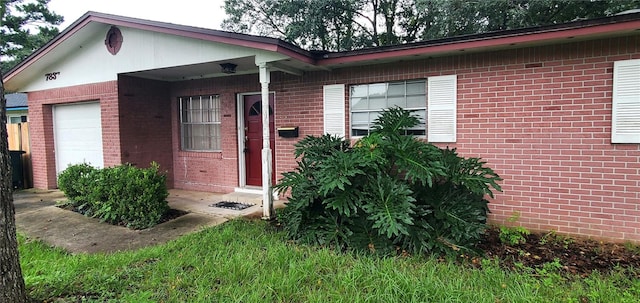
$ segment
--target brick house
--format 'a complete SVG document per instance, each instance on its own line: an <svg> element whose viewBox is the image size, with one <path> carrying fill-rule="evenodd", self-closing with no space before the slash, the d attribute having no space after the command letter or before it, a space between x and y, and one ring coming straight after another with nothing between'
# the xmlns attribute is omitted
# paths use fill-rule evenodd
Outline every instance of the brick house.
<svg viewBox="0 0 640 303"><path fill-rule="evenodd" d="M440 146L456 147L462 155L481 157L504 178L503 189L490 204L492 221L500 223L519 212L519 224L532 229L640 242L640 12L557 25L472 35L401 45L334 53L309 52L280 40L89 12L6 75L7 90L28 93L35 188L56 188L56 175L70 163L86 161L98 166L132 163L143 167L156 160L168 174L170 188L218 192L256 190L270 200L269 183L295 166L293 144L306 135L318 135L326 132L354 138L365 134L379 109L398 104L423 116L426 124L412 132Z"/></svg>

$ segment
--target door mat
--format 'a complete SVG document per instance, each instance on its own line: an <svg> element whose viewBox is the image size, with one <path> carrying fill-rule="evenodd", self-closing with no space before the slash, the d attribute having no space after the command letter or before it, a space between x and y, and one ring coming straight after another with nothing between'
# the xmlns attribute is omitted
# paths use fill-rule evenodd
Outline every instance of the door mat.
<svg viewBox="0 0 640 303"><path fill-rule="evenodd" d="M252 206L254 206L254 204L243 203L227 201L221 201L216 203L209 205L210 207L214 207L233 210L243 210Z"/></svg>

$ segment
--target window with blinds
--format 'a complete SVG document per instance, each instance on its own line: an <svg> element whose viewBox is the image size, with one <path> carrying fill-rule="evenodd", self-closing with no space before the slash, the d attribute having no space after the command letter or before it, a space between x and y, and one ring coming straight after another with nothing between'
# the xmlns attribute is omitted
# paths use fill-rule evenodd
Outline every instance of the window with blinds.
<svg viewBox="0 0 640 303"><path fill-rule="evenodd" d="M191 151L221 151L221 104L219 95L202 96L179 97L181 147L182 150Z"/></svg>
<svg viewBox="0 0 640 303"><path fill-rule="evenodd" d="M409 81L356 85L350 86L351 136L367 136L373 127L373 122L378 118L381 112L385 109L397 106L410 111L420 119L421 123L415 127L406 131L407 134L424 136L426 132L426 80L417 80L413 81Z"/></svg>

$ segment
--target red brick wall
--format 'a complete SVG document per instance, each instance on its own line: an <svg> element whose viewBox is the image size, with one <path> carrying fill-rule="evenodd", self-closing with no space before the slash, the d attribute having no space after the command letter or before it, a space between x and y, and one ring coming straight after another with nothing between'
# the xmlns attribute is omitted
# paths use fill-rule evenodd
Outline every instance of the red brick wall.
<svg viewBox="0 0 640 303"><path fill-rule="evenodd" d="M275 92L275 127L289 125L300 126L300 138L294 139L276 138L276 175L295 167L292 144L307 135L321 134L323 129L322 104L323 85L339 83L347 85L402 80L423 79L433 76L456 74L458 79L458 142L449 145L465 156L481 157L503 177L502 190L490 204L492 221L503 224L509 216L519 213L518 223L535 230L555 229L559 232L622 240L640 241L640 144L610 144L613 61L640 58L640 35L636 36L567 43L553 46L525 47L519 49L457 55L358 67L348 67L331 71L306 73L301 76L272 72L270 90ZM171 111L171 149L166 150L167 155L172 154L173 178L175 188L229 193L239 184L238 169L236 94L261 91L257 75L245 75L171 83L168 92ZM127 155L134 158L131 147L143 134L118 136L118 106L115 82L29 93L34 161L34 180L36 187L55 187L55 166L52 150L51 104L100 99L102 105L105 165L118 162ZM221 152L185 152L180 150L177 97L220 93L223 109L222 125L223 147ZM159 89L160 83L128 80L122 87L135 83ZM138 107L122 101L121 106L132 107L120 113L127 116ZM158 109L159 120L155 126L163 127L165 110ZM153 94L147 89L140 89L139 94L151 94L160 101L163 93ZM157 133L158 145L166 148L168 141L159 140L163 131ZM144 150L135 155L137 161L147 160ZM139 114L142 124L152 123ZM128 92L122 91L123 101Z"/></svg>
<svg viewBox="0 0 640 303"><path fill-rule="evenodd" d="M108 166L120 163L120 141L118 123L117 82L115 81L32 92L28 93L29 107L30 130L32 153L34 188L57 188L56 177L56 169L54 149L53 121L52 106L56 104L64 104L78 102L99 101L101 106L103 149L104 166Z"/></svg>
<svg viewBox="0 0 640 303"><path fill-rule="evenodd" d="M353 67L299 77L285 76L277 91L276 127L286 124L300 126L301 136L322 133L322 85L335 83L354 84L425 78L438 75L458 74L458 138L454 145L463 156L481 157L505 179L501 183L503 190L490 205L492 222L502 223L515 214L519 214L518 223L535 230L556 230L562 233L581 234L601 238L640 241L640 144L611 144L612 71L614 61L640 58L640 36L636 36L475 54L468 54L381 65ZM277 173L291 169L295 164L291 155L293 140L276 138Z"/></svg>
<svg viewBox="0 0 640 303"><path fill-rule="evenodd" d="M119 84L120 134L121 156L122 162L129 163L139 167L148 167L153 160L160 165L161 171L168 171L167 178L168 187L173 187L173 162L171 126L172 117L171 106L171 101L169 97L170 83L127 76L119 76Z"/></svg>
<svg viewBox="0 0 640 303"><path fill-rule="evenodd" d="M640 241L640 144L611 144L612 74L614 61L640 58L640 35L630 38L622 38L498 52L483 58L479 55L461 56L459 62L450 62L446 65L459 65L454 71L459 75L458 90L458 150L466 155L483 157L505 179L502 183L503 191L491 205L493 221L502 223L515 214L520 214L519 223L535 230L556 230L562 233L582 234L597 237ZM474 66L474 61L482 64Z"/></svg>
<svg viewBox="0 0 640 303"><path fill-rule="evenodd" d="M236 113L237 101L237 94L261 91L257 75L226 77L221 78L185 81L171 84L171 97L173 140L173 161L174 186L181 189L217 192L232 192L239 183L237 137L237 117ZM222 152L201 152L181 151L180 146L178 112L178 98L185 96L211 95L216 94L220 95L222 111L221 131L222 135Z"/></svg>

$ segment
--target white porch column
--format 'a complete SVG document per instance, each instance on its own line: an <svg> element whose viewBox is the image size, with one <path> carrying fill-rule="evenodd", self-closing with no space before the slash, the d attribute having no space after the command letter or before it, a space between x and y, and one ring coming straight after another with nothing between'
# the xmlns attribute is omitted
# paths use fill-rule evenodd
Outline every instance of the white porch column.
<svg viewBox="0 0 640 303"><path fill-rule="evenodd" d="M269 94L270 72L266 63L259 63L259 75L261 86L262 114L263 136L262 163L262 171L263 219L268 220L272 219L274 215L273 204L273 193L271 181L272 179L272 151L270 145L270 139Z"/></svg>

